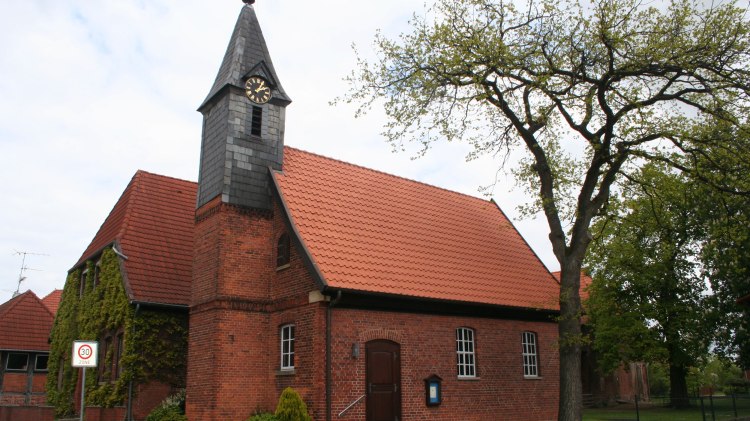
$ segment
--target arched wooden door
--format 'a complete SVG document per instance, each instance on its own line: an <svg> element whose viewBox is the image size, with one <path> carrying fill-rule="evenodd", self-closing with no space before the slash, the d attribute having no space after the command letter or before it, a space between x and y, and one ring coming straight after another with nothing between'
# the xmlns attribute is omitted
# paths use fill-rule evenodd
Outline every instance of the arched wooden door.
<svg viewBox="0 0 750 421"><path fill-rule="evenodd" d="M367 394L366 407L367 421L401 421L401 381L400 358L400 345L394 342L383 340L375 340L366 343L366 390Z"/></svg>

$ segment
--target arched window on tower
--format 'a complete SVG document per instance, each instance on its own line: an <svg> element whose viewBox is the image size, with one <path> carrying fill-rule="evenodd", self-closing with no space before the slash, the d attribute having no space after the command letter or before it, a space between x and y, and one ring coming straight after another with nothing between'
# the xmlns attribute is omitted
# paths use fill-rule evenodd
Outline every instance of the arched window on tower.
<svg viewBox="0 0 750 421"><path fill-rule="evenodd" d="M288 266L290 261L290 239L288 234L284 233L279 237L277 245L277 268L282 268Z"/></svg>

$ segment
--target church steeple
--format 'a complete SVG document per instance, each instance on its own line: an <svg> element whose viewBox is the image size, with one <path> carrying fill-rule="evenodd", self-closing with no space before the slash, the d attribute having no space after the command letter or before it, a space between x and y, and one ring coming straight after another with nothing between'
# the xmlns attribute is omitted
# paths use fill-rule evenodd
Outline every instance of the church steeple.
<svg viewBox="0 0 750 421"><path fill-rule="evenodd" d="M241 11L216 78L208 95L198 109L204 116L197 206L200 207L220 195L223 202L258 209L271 209L268 168L282 169L285 107L292 102L284 90L276 73L253 6L248 1Z"/></svg>

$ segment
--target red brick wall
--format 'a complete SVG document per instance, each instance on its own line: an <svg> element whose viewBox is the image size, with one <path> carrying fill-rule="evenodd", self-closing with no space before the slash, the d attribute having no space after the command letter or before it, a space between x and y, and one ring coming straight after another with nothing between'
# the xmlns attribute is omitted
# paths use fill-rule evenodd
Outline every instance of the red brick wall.
<svg viewBox="0 0 750 421"><path fill-rule="evenodd" d="M34 407L12 406L0 406L0 421L54 421L54 409L51 407Z"/></svg>
<svg viewBox="0 0 750 421"><path fill-rule="evenodd" d="M12 392L25 393L27 390L28 376L28 372L19 373L9 372L4 373L2 393Z"/></svg>
<svg viewBox="0 0 750 421"><path fill-rule="evenodd" d="M195 246L188 357L187 396L187 415L193 420L224 419L245 419L257 408L266 408L271 406L271 391L268 385L272 383L267 345L269 328L269 297L270 279L275 261L275 247L271 247L274 227L270 212L255 212L224 204L217 199L197 210L195 233Z"/></svg>
<svg viewBox="0 0 750 421"><path fill-rule="evenodd" d="M352 402L365 393L365 343L374 339L388 339L401 344L402 420L492 420L497 419L527 421L553 420L557 418L559 357L556 347L557 327L554 323L525 322L505 320L383 312L343 309L335 309L334 313L333 374L334 382L333 417L342 421L363 420L365 415L365 398L341 418L335 416ZM457 327L469 327L475 330L476 359L478 380L459 380L457 376L455 346ZM528 330L538 334L541 379L524 379L521 352L521 333ZM443 403L437 407L427 407L425 403L424 379L435 373L442 378ZM356 360L352 356L352 346L355 342L360 345L360 356Z"/></svg>
<svg viewBox="0 0 750 421"><path fill-rule="evenodd" d="M268 350L271 356L271 368L275 376L271 399L272 406L267 409L274 410L278 397L286 387L292 387L299 392L315 420L325 420L325 304L319 303L277 312L271 315L271 330L267 336ZM295 324L295 366L294 375L285 375L279 372L280 364L280 337L279 328L286 324Z"/></svg>
<svg viewBox="0 0 750 421"><path fill-rule="evenodd" d="M148 383L135 386L133 403L132 408L133 418L137 420L144 419L154 409L161 404L163 400L175 392L169 384L154 381ZM116 413L107 415L108 419L102 418L101 421L108 421L109 418L115 421L121 421L123 417L116 419L116 415L120 413Z"/></svg>
<svg viewBox="0 0 750 421"><path fill-rule="evenodd" d="M32 385L32 392L39 393L46 393L46 387L47 373L43 372L36 372L33 374Z"/></svg>
<svg viewBox="0 0 750 421"><path fill-rule="evenodd" d="M124 421L127 411L125 407L106 408L98 407L86 407L85 416L85 421ZM138 420L142 419L146 416L141 416L139 417L134 415L134 419Z"/></svg>
<svg viewBox="0 0 750 421"><path fill-rule="evenodd" d="M22 405L41 406L46 405L46 392L45 385L47 373L41 372L34 372L30 374L27 372L20 373L12 372L6 372L3 376L2 389L0 392L0 405ZM31 374L31 390L29 390L29 377Z"/></svg>

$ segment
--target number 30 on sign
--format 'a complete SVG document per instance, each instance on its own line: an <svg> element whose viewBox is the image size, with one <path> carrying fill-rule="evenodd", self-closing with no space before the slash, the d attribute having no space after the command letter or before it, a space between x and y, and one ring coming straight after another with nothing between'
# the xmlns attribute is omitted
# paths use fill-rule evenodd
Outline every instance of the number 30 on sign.
<svg viewBox="0 0 750 421"><path fill-rule="evenodd" d="M72 353L72 367L97 367L98 346L98 342L94 341L74 341Z"/></svg>

